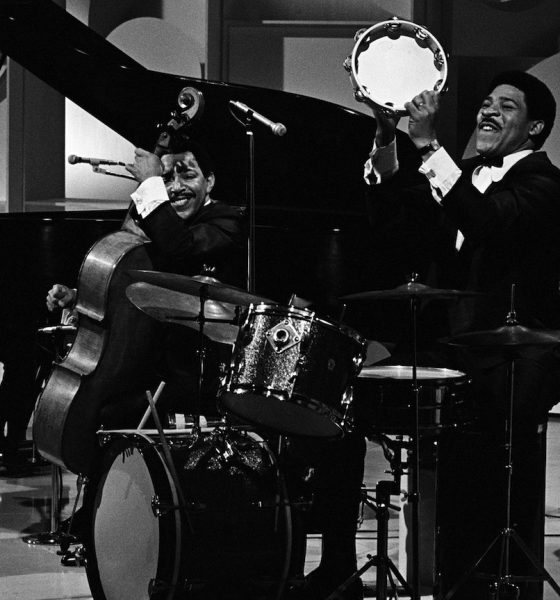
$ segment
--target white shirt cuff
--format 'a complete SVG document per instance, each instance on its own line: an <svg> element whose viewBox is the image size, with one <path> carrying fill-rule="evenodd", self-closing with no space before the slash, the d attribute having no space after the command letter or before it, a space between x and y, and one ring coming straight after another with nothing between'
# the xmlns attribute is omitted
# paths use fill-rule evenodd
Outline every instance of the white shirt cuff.
<svg viewBox="0 0 560 600"><path fill-rule="evenodd" d="M364 166L364 179L368 185L376 185L390 178L398 171L399 165L397 156L396 137L387 146L379 147L374 143L370 156Z"/></svg>
<svg viewBox="0 0 560 600"><path fill-rule="evenodd" d="M461 170L456 164L443 147L436 151L420 166L419 171L427 177L432 188L434 197L439 201L450 191L461 175Z"/></svg>
<svg viewBox="0 0 560 600"><path fill-rule="evenodd" d="M154 176L147 179L139 185L135 192L130 195L140 216L144 218L152 212L159 206L169 200L166 188L162 178L158 176Z"/></svg>

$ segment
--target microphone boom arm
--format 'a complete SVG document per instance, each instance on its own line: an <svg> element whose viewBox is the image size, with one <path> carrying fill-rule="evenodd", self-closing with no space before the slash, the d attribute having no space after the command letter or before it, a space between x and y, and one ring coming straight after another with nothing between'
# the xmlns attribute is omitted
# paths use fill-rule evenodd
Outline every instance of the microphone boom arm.
<svg viewBox="0 0 560 600"><path fill-rule="evenodd" d="M98 165L93 165L92 163L92 171L95 173L112 176L126 179L131 180L137 182L137 181L134 177L122 174L117 173L110 171L105 170L107 169L102 168Z"/></svg>

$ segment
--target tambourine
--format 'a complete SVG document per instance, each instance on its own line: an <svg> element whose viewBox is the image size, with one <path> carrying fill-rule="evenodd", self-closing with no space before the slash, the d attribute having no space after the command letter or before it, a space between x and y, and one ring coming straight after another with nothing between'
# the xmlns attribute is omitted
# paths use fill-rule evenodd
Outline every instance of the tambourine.
<svg viewBox="0 0 560 600"><path fill-rule="evenodd" d="M394 18L391 20L378 23L369 28L358 31L355 37L356 41L352 54L344 61L344 67L349 72L356 100L363 101L370 100L376 107L389 114L408 114L403 105L424 90L445 91L448 69L447 59L443 48L434 36L424 28L411 22Z"/></svg>

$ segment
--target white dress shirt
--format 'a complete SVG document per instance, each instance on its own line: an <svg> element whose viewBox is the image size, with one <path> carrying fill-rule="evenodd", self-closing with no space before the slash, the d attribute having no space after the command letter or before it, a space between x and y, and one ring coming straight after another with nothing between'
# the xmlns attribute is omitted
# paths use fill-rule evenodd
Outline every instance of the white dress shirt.
<svg viewBox="0 0 560 600"><path fill-rule="evenodd" d="M143 219L152 212L160 205L169 200L168 194L162 177L158 176L152 176L142 182L136 190L130 195L135 205L138 213Z"/></svg>
<svg viewBox="0 0 560 600"><path fill-rule="evenodd" d="M428 178L434 199L439 203L452 188L461 175L462 171L442 146L420 165L419 171ZM389 145L379 148L374 144L369 157L364 166L364 178L368 185L375 185L387 180L397 172L399 168L396 145L396 138ZM523 150L511 154L504 157L502 166L479 165L472 173L472 182L475 188L484 193L492 182L500 181L511 167L520 160L534 151L532 150ZM455 247L458 251L461 247L465 237L458 230Z"/></svg>

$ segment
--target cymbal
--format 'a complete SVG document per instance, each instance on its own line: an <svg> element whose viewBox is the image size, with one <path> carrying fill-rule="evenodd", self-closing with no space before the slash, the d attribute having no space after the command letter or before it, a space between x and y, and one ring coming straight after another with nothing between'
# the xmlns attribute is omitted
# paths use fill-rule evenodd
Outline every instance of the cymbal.
<svg viewBox="0 0 560 600"><path fill-rule="evenodd" d="M276 304L273 300L253 294L240 288L224 284L211 277L191 277L170 273L146 270L131 270L127 271L133 280L147 283L162 287L171 290L188 294L199 297L201 290L205 289L208 299L224 302L238 306L246 306L260 302Z"/></svg>
<svg viewBox="0 0 560 600"><path fill-rule="evenodd" d="M415 282L409 282L395 288L386 290L374 290L347 295L340 298L342 300L365 300L388 299L430 298L435 299L453 299L463 297L481 296L480 292L433 288L426 285Z"/></svg>
<svg viewBox="0 0 560 600"><path fill-rule="evenodd" d="M199 330L200 299L195 296L143 282L138 282L127 286L126 295L133 304L151 317L159 321L167 323L177 323L195 330ZM236 306L212 300L207 300L204 305L204 334L213 341L232 344L236 341L239 328L234 322L236 315Z"/></svg>
<svg viewBox="0 0 560 600"><path fill-rule="evenodd" d="M458 335L447 339L446 343L450 345L459 346L512 346L545 345L560 343L560 331L554 330L544 330L530 329L518 324L506 325L493 330L489 330L477 331Z"/></svg>

